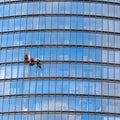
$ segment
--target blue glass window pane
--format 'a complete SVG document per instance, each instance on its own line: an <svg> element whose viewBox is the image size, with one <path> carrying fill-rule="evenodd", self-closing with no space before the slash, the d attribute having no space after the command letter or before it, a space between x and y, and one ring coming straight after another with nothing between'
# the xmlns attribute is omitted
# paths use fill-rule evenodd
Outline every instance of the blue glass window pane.
<svg viewBox="0 0 120 120"><path fill-rule="evenodd" d="M49 90L49 81L45 80L47 81L43 81L43 93L44 93L48 94Z"/></svg>
<svg viewBox="0 0 120 120"><path fill-rule="evenodd" d="M48 109L48 104L47 106L48 102L48 97L43 97L42 100L42 111L47 111ZM44 118L42 119L44 120ZM45 120L47 120L46 118ZM43 115L44 115L44 114L43 113ZM43 117L43 116L42 115L42 117ZM46 117L47 117L47 116L46 115Z"/></svg>
<svg viewBox="0 0 120 120"><path fill-rule="evenodd" d="M9 4L8 4L4 6L4 15L7 16L9 15Z"/></svg>
<svg viewBox="0 0 120 120"><path fill-rule="evenodd" d="M36 82L36 81L31 80L30 83L30 94L35 94Z"/></svg>
<svg viewBox="0 0 120 120"><path fill-rule="evenodd" d="M89 29L91 30L95 30L97 25L95 24L96 20L95 18L90 18L89 21ZM100 23L99 22L99 24L100 24Z"/></svg>
<svg viewBox="0 0 120 120"><path fill-rule="evenodd" d="M12 61L15 62L19 61L18 60L18 49L13 49L13 57Z"/></svg>
<svg viewBox="0 0 120 120"><path fill-rule="evenodd" d="M70 59L71 61L75 61L77 59L76 56L76 48L71 48L70 51Z"/></svg>
<svg viewBox="0 0 120 120"><path fill-rule="evenodd" d="M59 32L57 33L59 37L56 39L58 39L57 43L59 44L63 44L64 36L63 32Z"/></svg>
<svg viewBox="0 0 120 120"><path fill-rule="evenodd" d="M61 81L57 81L56 84L56 92L57 94L61 94L62 92L62 79Z"/></svg>
<svg viewBox="0 0 120 120"><path fill-rule="evenodd" d="M27 13L27 3L23 3L25 4L22 4L22 15L28 14Z"/></svg>
<svg viewBox="0 0 120 120"><path fill-rule="evenodd" d="M76 68L77 66L76 75L78 77L82 77L82 65L77 65Z"/></svg>
<svg viewBox="0 0 120 120"><path fill-rule="evenodd" d="M77 9L78 5L77 2L72 2L71 13L76 14Z"/></svg>
<svg viewBox="0 0 120 120"><path fill-rule="evenodd" d="M17 90L16 85L16 80L15 82L11 82L10 87L10 94L13 94L11 95L16 94Z"/></svg>
<svg viewBox="0 0 120 120"><path fill-rule="evenodd" d="M10 95L10 82L5 82L4 85L4 95Z"/></svg>
<svg viewBox="0 0 120 120"><path fill-rule="evenodd" d="M103 20L103 31L108 31L108 20L104 19Z"/></svg>
<svg viewBox="0 0 120 120"><path fill-rule="evenodd" d="M10 100L9 107L9 111L12 111L10 112L15 111L15 101L16 103L15 98L11 98Z"/></svg>
<svg viewBox="0 0 120 120"><path fill-rule="evenodd" d="M36 97L36 106L35 110L38 111L40 111L42 107L42 98L40 97ZM39 115L39 117L40 117L40 116ZM37 118L38 118L38 117L37 116Z"/></svg>
<svg viewBox="0 0 120 120"><path fill-rule="evenodd" d="M86 80L82 82L83 88L83 94L88 94L89 90L88 92L89 88L88 90L89 87L87 86L89 86L88 81L87 82Z"/></svg>
<svg viewBox="0 0 120 120"><path fill-rule="evenodd" d="M69 106L69 111L75 111L75 97L70 97L69 100L69 105L68 108ZM73 117L72 117L73 119L75 118ZM69 118L69 120L70 120L70 119Z"/></svg>
<svg viewBox="0 0 120 120"><path fill-rule="evenodd" d="M68 32L67 31L64 35L64 44L69 44L70 42L70 33Z"/></svg>
<svg viewBox="0 0 120 120"><path fill-rule="evenodd" d="M34 4L34 14L39 14L40 8L40 4L41 3L37 2L32 3Z"/></svg>
<svg viewBox="0 0 120 120"><path fill-rule="evenodd" d="M3 115L2 118L2 120L8 120L8 115Z"/></svg>
<svg viewBox="0 0 120 120"><path fill-rule="evenodd" d="M3 31L8 31L8 29L14 30L13 29L13 27L11 27L11 24L13 23L7 23L12 20L7 21L9 20L8 19L4 19L6 20L3 20ZM9 28L8 27L9 24Z"/></svg>
<svg viewBox="0 0 120 120"><path fill-rule="evenodd" d="M29 101L29 110L31 111L35 111L35 98L30 98ZM32 118L31 120L33 120Z"/></svg>
<svg viewBox="0 0 120 120"><path fill-rule="evenodd" d="M21 120L21 115L17 114L16 113L15 120Z"/></svg>
<svg viewBox="0 0 120 120"><path fill-rule="evenodd" d="M96 14L98 15L102 15L102 4L96 3Z"/></svg>
<svg viewBox="0 0 120 120"><path fill-rule="evenodd" d="M64 20L65 24L65 29L70 29L71 28L70 25L71 20L70 22L70 17L65 17L65 22Z"/></svg>
<svg viewBox="0 0 120 120"><path fill-rule="evenodd" d="M55 77L56 75L56 64L51 64L50 67L50 76Z"/></svg>
<svg viewBox="0 0 120 120"><path fill-rule="evenodd" d="M78 81L76 81L76 94L83 94L83 87L82 80ZM77 98L76 97L76 99L77 99ZM80 107L81 107L81 106L80 105Z"/></svg>
<svg viewBox="0 0 120 120"><path fill-rule="evenodd" d="M67 94L69 89L69 84L68 80L64 80L63 82L62 93Z"/></svg>
<svg viewBox="0 0 120 120"><path fill-rule="evenodd" d="M0 85L0 95L3 95L3 92L4 84L1 80ZM1 100L1 99L0 98L0 100ZM1 103L1 105L2 105L2 104Z"/></svg>
<svg viewBox="0 0 120 120"><path fill-rule="evenodd" d="M96 26L94 28L97 30L102 31L102 19L97 19L95 20ZM92 24L92 23L91 22L91 24Z"/></svg>
<svg viewBox="0 0 120 120"><path fill-rule="evenodd" d="M79 14L83 14L83 10L84 6L83 8L83 2L78 2L78 4L77 8L78 6L77 10L78 8L77 13Z"/></svg>
<svg viewBox="0 0 120 120"><path fill-rule="evenodd" d="M95 15L96 13L96 3L90 3L90 7L89 5L90 9L90 13L91 15Z"/></svg>
<svg viewBox="0 0 120 120"><path fill-rule="evenodd" d="M15 10L16 14L17 15L21 15L23 13L21 12L25 10L22 9L22 5L25 6L22 4L16 4L16 12ZM14 5L13 4L13 6L14 6Z"/></svg>
<svg viewBox="0 0 120 120"><path fill-rule="evenodd" d="M76 102L75 100L76 104L76 111L81 111L81 98L76 97Z"/></svg>
<svg viewBox="0 0 120 120"><path fill-rule="evenodd" d="M87 2L83 4L84 10L84 14L89 14L90 12L90 5L89 7L90 3L87 3Z"/></svg>
<svg viewBox="0 0 120 120"><path fill-rule="evenodd" d="M0 5L0 12L1 10L0 15L2 18L3 14L3 5Z"/></svg>
<svg viewBox="0 0 120 120"><path fill-rule="evenodd" d="M12 46L13 45L13 41L14 37L13 39L13 34L8 34L7 40L8 38L7 42L7 46Z"/></svg>
<svg viewBox="0 0 120 120"><path fill-rule="evenodd" d="M9 120L14 120L14 115L10 115L9 118Z"/></svg>
<svg viewBox="0 0 120 120"><path fill-rule="evenodd" d="M19 65L18 72L18 78L22 78L23 77L24 67L23 65Z"/></svg>
<svg viewBox="0 0 120 120"><path fill-rule="evenodd" d="M108 100L109 99L102 99L102 112L108 112L108 102L109 104Z"/></svg>
<svg viewBox="0 0 120 120"><path fill-rule="evenodd" d="M0 112L2 112L3 103L3 99L1 97L0 99Z"/></svg>
<svg viewBox="0 0 120 120"><path fill-rule="evenodd" d="M82 98L82 111L88 111L88 98ZM87 120L86 116L85 118L82 119Z"/></svg>
<svg viewBox="0 0 120 120"><path fill-rule="evenodd" d="M52 13L58 13L58 10L60 6L59 4L61 3L59 2L54 1L53 3L52 1Z"/></svg>
<svg viewBox="0 0 120 120"><path fill-rule="evenodd" d="M108 4L103 4L102 8L103 6L103 14L104 16L108 16L108 11L109 13L108 8Z"/></svg>
<svg viewBox="0 0 120 120"><path fill-rule="evenodd" d="M49 97L49 101L48 105L49 103L49 109L48 107L49 111L54 111L55 109L55 97ZM50 114L49 118L52 117Z"/></svg>
<svg viewBox="0 0 120 120"><path fill-rule="evenodd" d="M50 25L51 22L48 19L45 18L45 17L43 17L41 18L41 17L39 18L39 29L45 29L46 28L46 25L48 25L49 24ZM47 19L48 20L48 23L47 24L45 24ZM47 26L49 28L49 26ZM51 27L50 28L51 28Z"/></svg>
<svg viewBox="0 0 120 120"><path fill-rule="evenodd" d="M120 77L120 69L117 67L115 67L115 78L117 81Z"/></svg>
<svg viewBox="0 0 120 120"><path fill-rule="evenodd" d="M20 30L21 26L20 21L21 23L20 18L16 18L18 19L15 19L15 30Z"/></svg>
<svg viewBox="0 0 120 120"><path fill-rule="evenodd" d="M76 28L78 29L82 29L83 27L83 18L79 17L77 19L77 24ZM79 34L79 33L78 32L78 34Z"/></svg>
<svg viewBox="0 0 120 120"><path fill-rule="evenodd" d="M34 16L33 21L32 25L33 23L33 29L38 29L39 27L39 17L35 17Z"/></svg>
<svg viewBox="0 0 120 120"><path fill-rule="evenodd" d="M95 99L93 98L89 98L89 111L95 111Z"/></svg>
<svg viewBox="0 0 120 120"><path fill-rule="evenodd" d="M102 36L100 34L96 34L96 46L101 46L102 44Z"/></svg>
<svg viewBox="0 0 120 120"><path fill-rule="evenodd" d="M50 24L52 24L51 28L53 29L57 29L58 23L58 19L57 21L58 18L57 17L53 17L51 20L52 22ZM47 23L49 20L50 23L50 20L49 18L47 22L46 20ZM46 24L46 28L47 26L48 24Z"/></svg>
<svg viewBox="0 0 120 120"><path fill-rule="evenodd" d="M7 62L11 62L12 60L12 49L8 49L7 51L7 55L6 60Z"/></svg>
<svg viewBox="0 0 120 120"><path fill-rule="evenodd" d="M70 38L71 38L70 43L70 44L75 45L76 45L77 41L76 43L77 39L76 41L77 37L77 34L74 32L73 32L69 35L71 35Z"/></svg>
<svg viewBox="0 0 120 120"><path fill-rule="evenodd" d="M32 2L28 2L30 3L26 5L28 5L27 8L28 9L27 12L28 14L32 14L33 12L33 3Z"/></svg>
<svg viewBox="0 0 120 120"><path fill-rule="evenodd" d="M33 40L32 33L27 33L26 35L25 44L27 45L31 45L32 43L32 38Z"/></svg>
<svg viewBox="0 0 120 120"><path fill-rule="evenodd" d="M53 32L55 33L51 33L51 44L55 44L56 45L58 41L58 39L57 41L58 37L57 34L58 36L57 32Z"/></svg>
<svg viewBox="0 0 120 120"><path fill-rule="evenodd" d="M33 29L32 28L32 26L33 20L30 16L28 19L27 17L27 30Z"/></svg>
<svg viewBox="0 0 120 120"><path fill-rule="evenodd" d="M76 29L77 27L77 18L75 17L71 17L71 29Z"/></svg>
<svg viewBox="0 0 120 120"><path fill-rule="evenodd" d="M65 12L66 14L70 14L71 8L71 2L66 2L64 3L65 5Z"/></svg>
<svg viewBox="0 0 120 120"><path fill-rule="evenodd" d="M63 2L59 2L59 13L64 13L65 7L64 3L65 5L65 3Z"/></svg>
<svg viewBox="0 0 120 120"><path fill-rule="evenodd" d="M42 81L38 80L40 81L37 80L36 87L36 93L38 94L42 93L43 85L42 86Z"/></svg>
<svg viewBox="0 0 120 120"><path fill-rule="evenodd" d="M5 100L4 98L3 105L3 112L8 112L9 110L9 99L7 97ZM5 118L4 120L6 120Z"/></svg>
<svg viewBox="0 0 120 120"><path fill-rule="evenodd" d="M0 79L4 79L5 77L5 67L6 66L2 65L0 67Z"/></svg>
<svg viewBox="0 0 120 120"><path fill-rule="evenodd" d="M56 97L56 102L55 103L56 109L54 109L60 111L62 108L62 98L60 97ZM66 103L65 102L65 104L66 104ZM67 104L68 106L68 103Z"/></svg>
<svg viewBox="0 0 120 120"><path fill-rule="evenodd" d="M22 103L22 111L28 111L28 108L29 104L28 103L29 99L27 98L23 98ZM26 118L25 120L27 120Z"/></svg>
<svg viewBox="0 0 120 120"><path fill-rule="evenodd" d="M5 77L7 78L11 78L11 65L7 65L6 68L6 72Z"/></svg>
<svg viewBox="0 0 120 120"><path fill-rule="evenodd" d="M95 94L95 82L93 81L91 81L87 84L89 84L89 94Z"/></svg>
<svg viewBox="0 0 120 120"><path fill-rule="evenodd" d="M21 30L25 30L27 26L27 19L25 18L21 18L20 22L21 20L21 24L20 27L21 25Z"/></svg>
<svg viewBox="0 0 120 120"><path fill-rule="evenodd" d="M76 81L70 81L69 84L69 93L71 94L75 94L76 89L75 82Z"/></svg>
<svg viewBox="0 0 120 120"><path fill-rule="evenodd" d="M75 70L76 66L75 64L70 64L70 77L75 77L76 75L76 68Z"/></svg>
<svg viewBox="0 0 120 120"><path fill-rule="evenodd" d="M46 2L41 2L40 9L40 13L45 14L46 12Z"/></svg>
<svg viewBox="0 0 120 120"><path fill-rule="evenodd" d="M48 14L52 13L52 2L46 2L46 13Z"/></svg>
<svg viewBox="0 0 120 120"><path fill-rule="evenodd" d="M15 28L15 22L14 24L15 20L13 19L9 19L9 31L13 31Z"/></svg>
<svg viewBox="0 0 120 120"><path fill-rule="evenodd" d="M23 84L23 94L29 94L29 81L24 81Z"/></svg>
<svg viewBox="0 0 120 120"><path fill-rule="evenodd" d="M101 112L101 105L102 107L101 102L102 102L100 98L99 100L98 97L95 102L96 102L95 107L96 112Z"/></svg>
<svg viewBox="0 0 120 120"><path fill-rule="evenodd" d="M59 17L58 22L58 27L59 29L63 29L65 26L64 19L61 17Z"/></svg>
<svg viewBox="0 0 120 120"><path fill-rule="evenodd" d="M15 15L16 11L15 7L18 8L14 5L16 4L10 4L10 14L11 16Z"/></svg>
<svg viewBox="0 0 120 120"><path fill-rule="evenodd" d="M1 61L0 59L1 62L5 62L6 60L6 50L1 50Z"/></svg>
<svg viewBox="0 0 120 120"><path fill-rule="evenodd" d="M51 33L49 32L48 31L45 35L45 44L51 44L51 40L52 42L50 35L51 37Z"/></svg>
<svg viewBox="0 0 120 120"><path fill-rule="evenodd" d="M106 66L105 65L102 69L102 77L106 79L108 78L108 67Z"/></svg>
<svg viewBox="0 0 120 120"><path fill-rule="evenodd" d="M17 88L16 86L17 90L17 94L22 94L23 92L23 81L20 81L16 83L17 85L16 84Z"/></svg>
<svg viewBox="0 0 120 120"><path fill-rule="evenodd" d="M52 23L51 25L53 18L49 17L47 17L45 18L46 22L45 20L46 27L47 29L51 29L52 27ZM56 20L56 22L57 22L57 21ZM56 25L57 25L57 24L56 23Z"/></svg>
<svg viewBox="0 0 120 120"><path fill-rule="evenodd" d="M12 70L12 78L17 78L17 68L18 70L17 65L13 65L12 68L11 72Z"/></svg>

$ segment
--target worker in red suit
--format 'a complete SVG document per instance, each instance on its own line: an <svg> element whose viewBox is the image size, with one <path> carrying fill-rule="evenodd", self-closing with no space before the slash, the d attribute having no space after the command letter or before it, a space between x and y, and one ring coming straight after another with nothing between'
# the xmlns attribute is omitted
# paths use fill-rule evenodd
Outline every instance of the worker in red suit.
<svg viewBox="0 0 120 120"><path fill-rule="evenodd" d="M30 66L31 65L34 65L35 63L33 58L31 57L29 61Z"/></svg>

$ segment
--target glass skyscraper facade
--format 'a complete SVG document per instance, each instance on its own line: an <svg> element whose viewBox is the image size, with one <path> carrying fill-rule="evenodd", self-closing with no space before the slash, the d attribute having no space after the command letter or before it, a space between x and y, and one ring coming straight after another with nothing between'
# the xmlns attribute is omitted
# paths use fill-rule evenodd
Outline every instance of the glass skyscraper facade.
<svg viewBox="0 0 120 120"><path fill-rule="evenodd" d="M120 0L0 0L0 120L120 120ZM32 66L28 64L24 63L24 54L26 53L35 59L38 58L41 60L41 69L36 67L36 65Z"/></svg>

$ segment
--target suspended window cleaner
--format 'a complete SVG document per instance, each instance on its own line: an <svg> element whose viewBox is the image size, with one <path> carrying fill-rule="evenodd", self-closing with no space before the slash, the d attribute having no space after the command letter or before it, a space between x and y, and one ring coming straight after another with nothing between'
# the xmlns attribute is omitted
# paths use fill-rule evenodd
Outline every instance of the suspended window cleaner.
<svg viewBox="0 0 120 120"><path fill-rule="evenodd" d="M38 68L39 67L41 70L41 66L40 59L37 58L36 63Z"/></svg>
<svg viewBox="0 0 120 120"><path fill-rule="evenodd" d="M24 58L25 63L28 63L29 62L29 58L27 53L26 55L25 53Z"/></svg>
<svg viewBox="0 0 120 120"><path fill-rule="evenodd" d="M36 61L36 63L37 67L41 69L41 65L40 60L38 57L35 62L34 60L31 56L29 60L28 54L25 54L24 57L24 61L25 63L29 63L29 65L34 65Z"/></svg>
<svg viewBox="0 0 120 120"><path fill-rule="evenodd" d="M31 57L29 61L30 66L31 65L34 65L35 63L33 58Z"/></svg>

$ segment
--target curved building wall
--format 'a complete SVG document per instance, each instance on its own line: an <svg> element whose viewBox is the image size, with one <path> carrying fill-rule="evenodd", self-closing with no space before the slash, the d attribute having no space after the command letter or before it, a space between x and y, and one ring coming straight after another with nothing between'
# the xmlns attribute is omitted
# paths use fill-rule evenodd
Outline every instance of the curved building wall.
<svg viewBox="0 0 120 120"><path fill-rule="evenodd" d="M38 0L25 1L15 0L0 0L0 120L120 120L120 47L120 0L95 0L97 1L75 0L62 1L54 0L44 0L46 1ZM26 53L34 58L40 58L42 66L41 70L35 66L37 65L32 66L24 63L24 54Z"/></svg>

